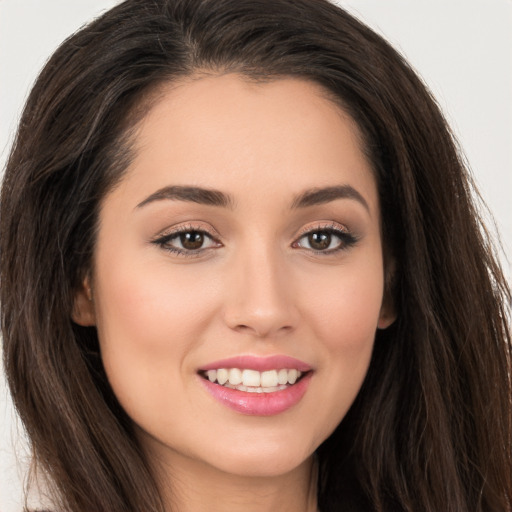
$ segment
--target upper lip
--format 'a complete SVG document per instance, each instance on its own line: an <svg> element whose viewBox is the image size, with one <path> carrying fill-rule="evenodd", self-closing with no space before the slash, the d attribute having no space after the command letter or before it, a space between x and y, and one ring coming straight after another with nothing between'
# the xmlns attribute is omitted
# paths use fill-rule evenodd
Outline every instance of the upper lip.
<svg viewBox="0 0 512 512"><path fill-rule="evenodd" d="M218 360L200 367L199 371L204 371L223 368L228 368L250 369L258 371L264 371L278 369L296 369L302 372L306 372L312 370L311 366L303 361L286 355L274 355L265 357L250 355L240 355L234 357Z"/></svg>

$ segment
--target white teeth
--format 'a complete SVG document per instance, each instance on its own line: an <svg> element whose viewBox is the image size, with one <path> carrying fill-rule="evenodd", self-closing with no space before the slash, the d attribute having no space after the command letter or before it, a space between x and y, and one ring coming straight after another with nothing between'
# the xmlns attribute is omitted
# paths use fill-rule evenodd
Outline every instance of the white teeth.
<svg viewBox="0 0 512 512"><path fill-rule="evenodd" d="M288 383L288 371L285 369L280 369L277 374L278 378L278 384L280 385L284 385Z"/></svg>
<svg viewBox="0 0 512 512"><path fill-rule="evenodd" d="M271 370L269 371L265 371L261 373L261 386L264 387L273 387L277 386L278 382L278 378L277 371L275 370Z"/></svg>
<svg viewBox="0 0 512 512"><path fill-rule="evenodd" d="M224 368L207 370L204 374L211 383L215 382L226 387L242 391L258 393L268 393L284 389L289 385L293 385L301 377L302 373L296 369L288 369L270 370L261 372L250 369L242 369L234 368L228 369Z"/></svg>
<svg viewBox="0 0 512 512"><path fill-rule="evenodd" d="M279 386L263 388L262 388L264 393L268 393L280 390L286 389L288 387L285 385L281 385Z"/></svg>
<svg viewBox="0 0 512 512"><path fill-rule="evenodd" d="M242 383L242 373L240 369L236 368L233 368L229 370L229 383L234 386L238 385Z"/></svg>
<svg viewBox="0 0 512 512"><path fill-rule="evenodd" d="M232 386L226 383L225 387L228 386L229 388L252 393L269 393L282 390L287 388L287 386L286 385L282 385L273 387L247 387L242 385L236 386Z"/></svg>
<svg viewBox="0 0 512 512"><path fill-rule="evenodd" d="M260 376L260 372L253 370L248 369L244 369L242 372L242 378L243 384L244 386L259 387L260 385L261 380Z"/></svg>
<svg viewBox="0 0 512 512"><path fill-rule="evenodd" d="M298 371L294 369L292 369L288 371L288 383L290 384L294 384L296 381L298 377Z"/></svg>
<svg viewBox="0 0 512 512"><path fill-rule="evenodd" d="M222 385L226 383L227 382L229 377L228 370L226 369L218 369L217 372L217 382Z"/></svg>

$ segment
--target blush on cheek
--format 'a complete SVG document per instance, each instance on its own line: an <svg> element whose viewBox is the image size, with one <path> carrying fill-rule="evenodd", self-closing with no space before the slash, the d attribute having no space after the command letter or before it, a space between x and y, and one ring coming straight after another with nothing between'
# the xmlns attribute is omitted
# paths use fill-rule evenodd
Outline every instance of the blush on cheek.
<svg viewBox="0 0 512 512"><path fill-rule="evenodd" d="M202 323L209 319L208 311L213 300L208 288L199 274L188 280L170 265L168 269L159 267L150 271L146 269L133 269L128 280L125 271L120 269L117 276L112 274L109 279L110 286L103 293L104 298L103 317L110 331L122 331L124 337L147 346L153 344L156 348L161 344L167 346L180 340L189 340L191 332L200 328Z"/></svg>
<svg viewBox="0 0 512 512"><path fill-rule="evenodd" d="M345 350L352 350L357 353L369 343L373 344L379 318L381 303L381 298L373 289L371 293L340 293L333 297L326 297L320 302L316 304L315 324L319 334L334 350L341 347Z"/></svg>

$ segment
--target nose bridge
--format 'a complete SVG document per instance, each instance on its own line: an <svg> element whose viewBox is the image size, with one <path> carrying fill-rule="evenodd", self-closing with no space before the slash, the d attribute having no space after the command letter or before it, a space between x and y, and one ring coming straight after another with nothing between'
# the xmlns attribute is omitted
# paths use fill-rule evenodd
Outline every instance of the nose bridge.
<svg viewBox="0 0 512 512"><path fill-rule="evenodd" d="M284 256L276 245L260 239L248 243L238 251L232 263L229 295L225 311L227 324L234 329L247 332L260 337L271 336L279 332L293 329L298 317L296 313L291 289L292 283L289 277Z"/></svg>

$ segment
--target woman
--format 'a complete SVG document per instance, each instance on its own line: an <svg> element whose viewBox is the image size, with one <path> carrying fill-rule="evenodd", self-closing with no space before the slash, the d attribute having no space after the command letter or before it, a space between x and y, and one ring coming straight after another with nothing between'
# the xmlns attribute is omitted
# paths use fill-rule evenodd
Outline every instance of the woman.
<svg viewBox="0 0 512 512"><path fill-rule="evenodd" d="M510 336L506 322L509 291L483 234L471 197L469 181L443 117L419 79L383 40L340 9L324 1L126 1L67 40L46 65L27 102L2 188L1 233L2 323L6 372L14 400L32 442L36 463L53 481L57 507L71 511L254 510L509 511L512 494Z"/></svg>

